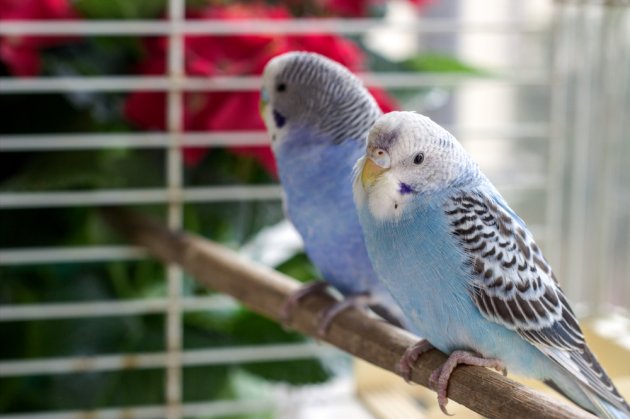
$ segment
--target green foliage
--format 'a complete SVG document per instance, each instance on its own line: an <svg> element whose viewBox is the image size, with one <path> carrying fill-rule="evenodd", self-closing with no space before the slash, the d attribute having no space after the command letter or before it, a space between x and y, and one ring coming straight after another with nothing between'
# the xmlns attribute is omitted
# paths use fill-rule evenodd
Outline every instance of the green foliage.
<svg viewBox="0 0 630 419"><path fill-rule="evenodd" d="M307 257L306 254L301 252L296 254L292 257L276 267L277 270L302 282L307 282L321 278L321 276L317 270Z"/></svg>
<svg viewBox="0 0 630 419"><path fill-rule="evenodd" d="M67 45L51 48L43 51L44 73L66 76L87 75L112 75L127 74L133 69L133 65L142 57L143 52L140 38L124 36L113 37L107 36L76 39Z"/></svg>
<svg viewBox="0 0 630 419"><path fill-rule="evenodd" d="M124 182L124 174L119 170L121 158L127 153L123 150L104 150L102 151L88 151L38 154L29 159L22 171L4 182L0 186L4 190L37 191L75 189L92 189L104 187L121 186Z"/></svg>
<svg viewBox="0 0 630 419"><path fill-rule="evenodd" d="M83 16L93 19L151 19L161 17L165 12L168 1L166 0L74 0L77 9ZM200 7L208 3L210 0L186 0L186 5L187 9Z"/></svg>
<svg viewBox="0 0 630 419"><path fill-rule="evenodd" d="M304 337L298 333L286 330L276 323L246 309L240 309L232 312L216 313L190 313L186 315L186 324L190 325L192 330L197 329L197 337L187 342L195 347L206 347L210 342L206 342L206 334L210 331L214 332L212 346L269 345L283 343L297 343L307 341ZM332 373L319 359L305 359L292 361L250 363L240 364L234 367L240 369L265 380L283 382L297 385L321 383L329 379Z"/></svg>
<svg viewBox="0 0 630 419"><path fill-rule="evenodd" d="M458 73L478 74L482 75L486 73L482 70L461 61L454 57L437 53L424 53L403 62L403 67L408 70L420 72L435 72Z"/></svg>
<svg viewBox="0 0 630 419"><path fill-rule="evenodd" d="M280 381L296 385L320 383L329 379L331 373L319 360L307 360L255 363L242 364L243 369L253 374L270 381ZM301 342L305 339L299 334L286 331L276 323L249 311L243 311L231 323L231 334L252 345L269 344L280 342Z"/></svg>
<svg viewBox="0 0 630 419"><path fill-rule="evenodd" d="M142 1L132 0L75 0L75 7L83 16L93 19L145 19L156 18L163 14L168 0L146 0Z"/></svg>

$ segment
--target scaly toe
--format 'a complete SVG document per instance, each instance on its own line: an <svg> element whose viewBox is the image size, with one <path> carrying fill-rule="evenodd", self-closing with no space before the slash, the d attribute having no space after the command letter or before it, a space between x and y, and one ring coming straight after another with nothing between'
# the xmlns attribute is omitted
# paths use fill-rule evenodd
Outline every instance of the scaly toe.
<svg viewBox="0 0 630 419"><path fill-rule="evenodd" d="M303 300L314 294L326 292L328 285L325 281L314 281L303 286L288 297L284 302L280 310L280 321L283 327L288 328L293 320L293 314L295 310Z"/></svg>
<svg viewBox="0 0 630 419"><path fill-rule="evenodd" d="M322 311L317 318L317 334L319 338L324 338L327 334L334 319L347 309L354 308L364 310L366 305L371 301L370 293L361 293L348 296L343 300L335 303Z"/></svg>
<svg viewBox="0 0 630 419"><path fill-rule="evenodd" d="M411 380L412 370L412 366L407 359L403 356L399 362L397 368L399 373L408 384Z"/></svg>
<svg viewBox="0 0 630 419"><path fill-rule="evenodd" d="M423 339L408 347L399 361L397 369L399 373L408 383L411 381L413 368L418 361L421 355L434 348L428 341Z"/></svg>
<svg viewBox="0 0 630 419"><path fill-rule="evenodd" d="M416 354L409 351L406 351L399 361L397 369L399 373L408 384L411 380L412 376L412 370L419 357L419 354Z"/></svg>
<svg viewBox="0 0 630 419"><path fill-rule="evenodd" d="M295 311L296 304L291 300L286 300L281 309L280 318L280 322L284 328L289 326L292 320L293 314L294 309Z"/></svg>
<svg viewBox="0 0 630 419"><path fill-rule="evenodd" d="M439 379L441 375L442 371L442 367L440 366L433 371L429 378L429 384L433 389L437 391L438 389L439 383Z"/></svg>
<svg viewBox="0 0 630 419"><path fill-rule="evenodd" d="M328 318L323 317L325 316L320 316L317 323L317 337L321 339L321 338L325 338L329 331L332 320L334 320L334 317Z"/></svg>
<svg viewBox="0 0 630 419"><path fill-rule="evenodd" d="M454 414L449 413L446 407L446 404L447 406L449 400L448 399L446 396L438 395L438 404L440 408L440 409L445 415L450 416L454 416Z"/></svg>

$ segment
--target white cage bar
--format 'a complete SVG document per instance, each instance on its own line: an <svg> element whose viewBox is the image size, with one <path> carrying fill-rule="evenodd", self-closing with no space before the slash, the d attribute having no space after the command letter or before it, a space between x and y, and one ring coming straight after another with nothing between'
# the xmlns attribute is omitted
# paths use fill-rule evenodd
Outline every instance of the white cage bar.
<svg viewBox="0 0 630 419"><path fill-rule="evenodd" d="M340 353L333 348L315 343L300 343L296 344L283 344L233 347L217 349L197 350L189 350L183 351L178 347L178 357L172 357L169 351L162 353L143 353L133 354L41 359L30 361L18 361L0 362L0 377L43 374L60 374L95 371L107 371L127 369L170 368L180 369L184 366L228 364L302 359L320 356L332 356ZM174 378L180 378L178 373Z"/></svg>
<svg viewBox="0 0 630 419"><path fill-rule="evenodd" d="M72 21L36 22L30 21L14 22L4 22L0 27L0 34L15 35L23 34L36 35L169 35L175 31L180 34L199 35L272 34L307 34L314 33L347 34L362 34L376 28L382 27L385 23L380 19L338 19L334 18L320 19L301 18L288 20L264 19L245 19L236 21L208 20L201 21L187 20L186 25L174 28L168 22L156 21L96 21L84 22ZM538 34L542 32L541 28L523 26L522 20L508 20L479 22L454 19L418 19L397 25L396 30L404 32L429 33L459 33L474 32L509 35L530 34Z"/></svg>
<svg viewBox="0 0 630 419"><path fill-rule="evenodd" d="M116 316L125 316L162 313L167 312L169 301L165 298L153 298L140 300L74 303L24 304L0 307L0 322L13 321L23 321L93 317ZM207 311L233 309L239 305L231 298L220 294L207 297L185 297L180 299L181 311Z"/></svg>
<svg viewBox="0 0 630 419"><path fill-rule="evenodd" d="M0 77L0 91L6 94L18 94L91 91L96 92L157 91L170 91L176 89L187 91L236 91L259 90L261 83L260 77L252 76L240 76L236 77L218 76L211 78L187 77L182 75L175 86L169 77L150 76L146 77L129 76L93 77L56 77L25 79L17 79ZM544 74L520 70L504 71L498 70L489 75L429 73L417 74L402 72L358 74L367 86L377 86L393 89L443 86L452 87L472 83L501 83L509 85L547 85L549 81Z"/></svg>
<svg viewBox="0 0 630 419"><path fill-rule="evenodd" d="M169 134L156 132L154 133L85 134L49 135L44 134L32 135L0 135L0 152L43 151L76 150L116 148L124 147L133 148L163 148L169 146ZM268 144L267 134L256 131L236 131L234 132L187 132L181 134L181 145L188 146L218 147L229 146L262 146ZM484 137L499 137L513 139L546 139L548 135L548 128L546 124L540 123L523 123L510 126L481 127L453 125L444 127L456 135Z"/></svg>

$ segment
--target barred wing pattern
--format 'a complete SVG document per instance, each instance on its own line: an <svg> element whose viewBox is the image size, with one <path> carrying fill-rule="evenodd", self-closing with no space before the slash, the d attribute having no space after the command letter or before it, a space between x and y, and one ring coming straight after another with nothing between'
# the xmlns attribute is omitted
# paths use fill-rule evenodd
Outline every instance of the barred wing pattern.
<svg viewBox="0 0 630 419"><path fill-rule="evenodd" d="M558 284L552 271L524 224L500 198L491 197L482 191L466 192L460 191L449 198L445 208L452 234L460 243L469 257L467 263L471 273L470 295L485 318L515 331L609 402L623 410L629 409L609 378L585 344L584 337L575 316Z"/></svg>

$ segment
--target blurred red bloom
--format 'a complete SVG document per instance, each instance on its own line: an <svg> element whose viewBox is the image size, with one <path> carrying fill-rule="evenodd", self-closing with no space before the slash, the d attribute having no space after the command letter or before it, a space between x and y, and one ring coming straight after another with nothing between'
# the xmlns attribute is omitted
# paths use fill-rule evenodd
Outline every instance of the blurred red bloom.
<svg viewBox="0 0 630 419"><path fill-rule="evenodd" d="M411 3L417 7L423 7L427 5L432 0L407 0Z"/></svg>
<svg viewBox="0 0 630 419"><path fill-rule="evenodd" d="M0 39L0 58L5 62L12 74L19 76L34 76L41 72L40 49L67 42L71 38L62 36L5 36ZM69 0L2 0L0 10L0 20L61 20L77 19L78 15L73 9Z"/></svg>
<svg viewBox="0 0 630 419"><path fill-rule="evenodd" d="M189 36L185 38L185 70L188 75L200 76L243 75L256 75L261 74L267 62L276 55L294 50L305 50L319 53L339 62L354 71L362 69L364 58L362 52L353 42L337 36L323 35L285 36L255 35L205 36ZM185 131L212 131L265 130L264 125L259 115L259 93L250 91L236 92L185 92L183 123ZM125 105L125 114L128 119L142 129L166 130L166 97L164 93L148 92L138 92L129 96ZM292 16L283 8L259 5L246 6L236 5L210 9L189 17L197 19L240 19L258 17L277 19L287 19ZM164 38L145 41L146 60L139 65L138 73L148 75L164 74L166 70L166 46ZM229 147L232 153L255 157L269 173L275 173L275 163L269 147ZM190 166L198 165L208 151L204 148L185 148L184 153L185 163ZM386 112L397 107L384 91L374 90L372 92Z"/></svg>
<svg viewBox="0 0 630 419"><path fill-rule="evenodd" d="M329 10L335 14L347 17L362 17L367 15L370 7L377 3L384 3L384 1L370 0L323 0L325 10Z"/></svg>
<svg viewBox="0 0 630 419"><path fill-rule="evenodd" d="M368 15L371 7L382 6L387 2L384 0L316 0L324 10L336 15L346 17L364 17ZM417 7L423 7L429 0L406 0L410 3Z"/></svg>
<svg viewBox="0 0 630 419"><path fill-rule="evenodd" d="M395 99L389 95L386 91L380 88L370 87L368 90L374 98L383 113L388 113L399 109L399 106Z"/></svg>

